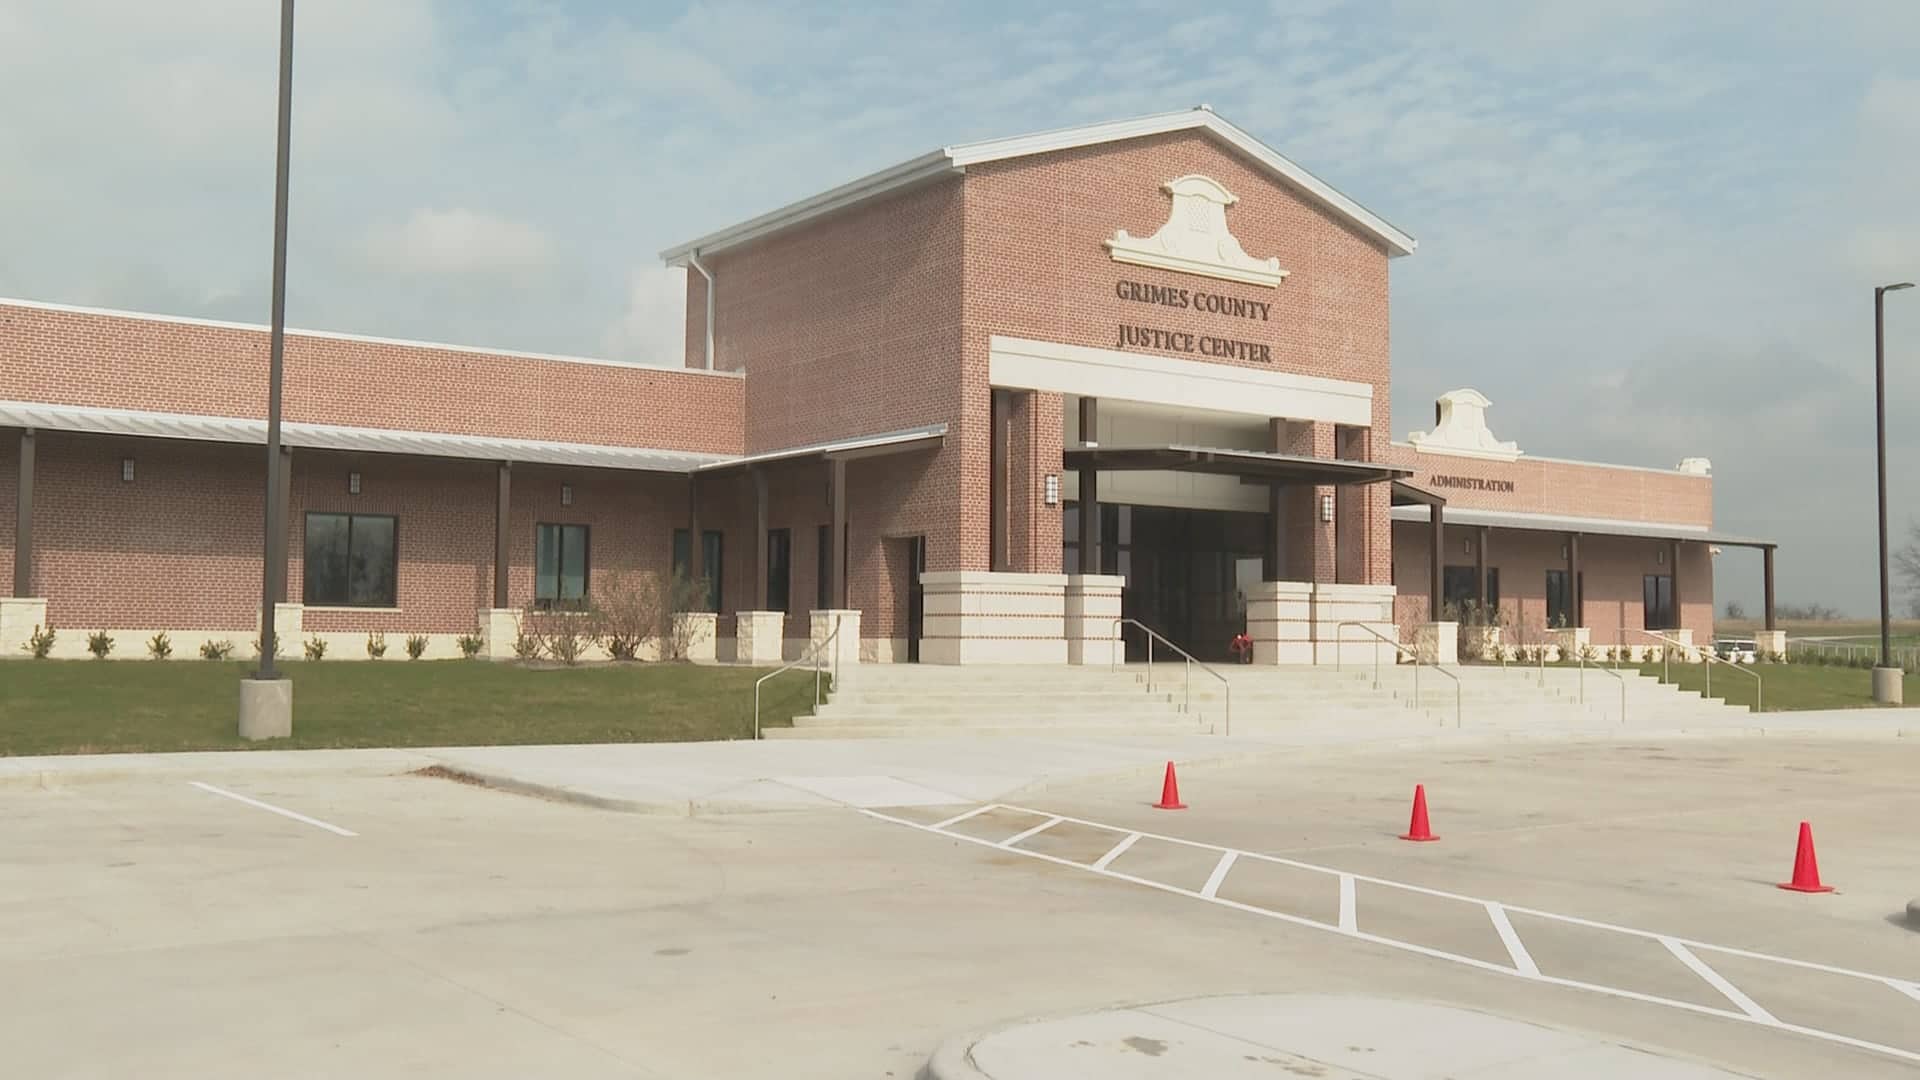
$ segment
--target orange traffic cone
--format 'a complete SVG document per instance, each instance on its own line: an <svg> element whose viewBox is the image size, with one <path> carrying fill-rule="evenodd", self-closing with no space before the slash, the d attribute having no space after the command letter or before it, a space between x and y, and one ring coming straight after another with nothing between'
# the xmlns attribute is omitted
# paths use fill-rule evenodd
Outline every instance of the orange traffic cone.
<svg viewBox="0 0 1920 1080"><path fill-rule="evenodd" d="M1780 889L1808 893L1824 893L1834 891L1833 887L1824 885L1820 881L1813 838L1809 822L1800 822L1792 880L1778 885Z"/></svg>
<svg viewBox="0 0 1920 1080"><path fill-rule="evenodd" d="M1153 808L1165 810L1182 810L1187 808L1185 804L1180 801L1174 764L1170 760L1166 766L1160 802L1156 803Z"/></svg>
<svg viewBox="0 0 1920 1080"><path fill-rule="evenodd" d="M1416 784L1408 834L1400 835L1403 840L1419 842L1431 842L1440 839L1431 832L1425 793L1423 784Z"/></svg>

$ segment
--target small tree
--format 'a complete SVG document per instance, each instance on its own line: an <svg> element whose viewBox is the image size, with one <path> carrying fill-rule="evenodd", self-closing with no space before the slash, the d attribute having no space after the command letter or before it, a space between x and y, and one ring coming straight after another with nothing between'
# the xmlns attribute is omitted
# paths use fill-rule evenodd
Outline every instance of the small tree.
<svg viewBox="0 0 1920 1080"><path fill-rule="evenodd" d="M647 642L661 639L669 632L670 614L667 591L656 576L629 571L615 571L601 576L591 612L596 624L594 631L603 641L613 659L628 661L636 659L639 649Z"/></svg>
<svg viewBox="0 0 1920 1080"><path fill-rule="evenodd" d="M113 637L104 631L97 631L88 635L87 642L87 650L97 659L104 659L112 652L115 643Z"/></svg>
<svg viewBox="0 0 1920 1080"><path fill-rule="evenodd" d="M148 652L153 660L165 660L170 657L172 650L171 642L167 633L163 631L156 633L147 643Z"/></svg>
<svg viewBox="0 0 1920 1080"><path fill-rule="evenodd" d="M666 623L661 635L661 660L685 661L704 626L704 620L683 619L675 617L678 613L689 613L703 610L709 595L710 586L706 578L692 578L677 569L668 580L666 588Z"/></svg>
<svg viewBox="0 0 1920 1080"><path fill-rule="evenodd" d="M1737 601L1729 601L1725 604L1725 618L1731 621L1738 621L1745 620L1747 616L1744 606Z"/></svg>
<svg viewBox="0 0 1920 1080"><path fill-rule="evenodd" d="M1909 522L1905 541L1891 556L1894 571L1899 580L1904 602L1909 615L1920 618L1920 522Z"/></svg>
<svg viewBox="0 0 1920 1080"><path fill-rule="evenodd" d="M521 613L522 632L534 641L537 655L543 653L550 658L568 666L576 665L589 648L602 642L604 635L601 628L602 616L590 606L585 610L553 610L530 606Z"/></svg>

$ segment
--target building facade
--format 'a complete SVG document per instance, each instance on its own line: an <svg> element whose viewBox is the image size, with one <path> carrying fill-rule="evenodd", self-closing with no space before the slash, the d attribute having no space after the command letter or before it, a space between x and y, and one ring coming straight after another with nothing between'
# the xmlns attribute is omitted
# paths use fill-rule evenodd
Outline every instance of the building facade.
<svg viewBox="0 0 1920 1080"><path fill-rule="evenodd" d="M1490 611L1517 636L1566 626L1599 642L1654 643L1643 631L1711 636L1713 548L1753 542L1712 532L1710 470L1697 459L1667 471L1536 458L1491 437L1485 397L1460 390L1441 399L1434 428L1394 443L1390 426L1389 262L1416 250L1413 239L1206 108L944 149L664 252L688 271L685 365L667 368L290 331L286 351L287 598L275 623L281 638L320 636L351 656L368 632L428 635L431 655L451 655L460 634L508 656L515 610L577 602L617 575L685 574L708 581L703 653L758 662L799 653L830 624L864 660L957 663L1106 662L1152 635L1213 660L1244 634L1258 663L1310 663ZM256 636L263 527L266 331L257 327L4 301L0 322L0 566L11 564L11 596L0 600L0 652L14 655L30 626L52 624L70 656L94 629L133 641L164 629L181 644Z"/></svg>

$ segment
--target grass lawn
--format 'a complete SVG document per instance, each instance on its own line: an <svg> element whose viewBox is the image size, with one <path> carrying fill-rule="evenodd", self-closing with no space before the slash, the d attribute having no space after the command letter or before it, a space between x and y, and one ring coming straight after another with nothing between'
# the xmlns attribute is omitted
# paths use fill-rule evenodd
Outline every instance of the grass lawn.
<svg viewBox="0 0 1920 1080"><path fill-rule="evenodd" d="M236 737L238 681L253 668L252 662L38 660L0 660L0 755L262 748L311 748L716 740L752 737L753 683L765 671L742 668L643 663L547 670L477 661L285 662L282 667L295 683L294 737L253 744ZM769 682L763 692L762 723L781 727L812 709L812 673L795 670Z"/></svg>
<svg viewBox="0 0 1920 1080"><path fill-rule="evenodd" d="M1873 707L1871 670L1795 663L1751 665L1742 669L1756 672L1763 681L1764 711ZM1711 673L1712 696L1736 704L1751 707L1755 699L1756 680L1715 664ZM1668 670L1674 682L1684 689L1699 692L1707 685L1706 664L1674 664ZM1908 675L1904 681L1904 700L1920 702L1920 676ZM1659 677L1662 669L1658 663L1642 666L1642 673Z"/></svg>

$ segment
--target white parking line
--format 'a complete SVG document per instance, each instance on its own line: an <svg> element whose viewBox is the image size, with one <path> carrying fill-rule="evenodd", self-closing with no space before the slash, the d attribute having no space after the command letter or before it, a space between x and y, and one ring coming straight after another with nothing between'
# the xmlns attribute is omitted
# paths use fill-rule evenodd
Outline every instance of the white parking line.
<svg viewBox="0 0 1920 1080"><path fill-rule="evenodd" d="M1017 834L1001 842L1000 847L1012 848L1020 842L1060 823L1062 819L1058 816L1054 816L1031 828Z"/></svg>
<svg viewBox="0 0 1920 1080"><path fill-rule="evenodd" d="M1221 856L1201 890L1200 896L1205 899L1213 899L1217 894L1239 852L1229 850Z"/></svg>
<svg viewBox="0 0 1920 1080"><path fill-rule="evenodd" d="M1705 980L1737 1007L1757 1021L1777 1026L1780 1021L1693 954L1685 945L1670 937L1661 937L1660 941L1678 960Z"/></svg>
<svg viewBox="0 0 1920 1080"><path fill-rule="evenodd" d="M357 833L323 821L224 789L198 781L191 781L190 786L218 795L297 821L346 837L357 837Z"/></svg>
<svg viewBox="0 0 1920 1080"><path fill-rule="evenodd" d="M941 830L995 808L992 804L981 806L946 819L928 827L935 830Z"/></svg>
<svg viewBox="0 0 1920 1080"><path fill-rule="evenodd" d="M1092 865L1091 869L1098 871L1106 871L1110 864L1141 838L1141 833L1129 833L1117 844Z"/></svg>
<svg viewBox="0 0 1920 1080"><path fill-rule="evenodd" d="M1887 985L1920 1002L1920 985L1896 978L1732 948L1511 905L1415 885L1346 872L1278 857L1148 832L1137 832L1106 824L1004 804L989 804L975 812L998 808L1125 834L1125 838L1093 865L1026 849L1009 849L1027 857L1290 924L1346 935L1358 940L1511 977L1669 1007L1686 1012L1745 1022L1920 1063L1920 1053L1847 1035L1778 1020L1700 960L1690 950L1702 949L1857 978ZM1659 940L1680 961L1718 989L1738 1011L1541 973L1514 933L1513 942L1519 949L1512 967L1358 930L1351 904L1353 880L1465 902L1501 910L1495 926L1505 921L1508 933L1514 931L1504 913L1518 911L1541 918ZM1229 854L1328 874L1341 880L1342 908L1338 925L1269 909L1110 869L1110 863L1142 836L1222 854L1214 872L1223 878ZM864 809L860 812L879 820L990 848L1001 847L994 842Z"/></svg>
<svg viewBox="0 0 1920 1080"><path fill-rule="evenodd" d="M1494 927L1506 948L1517 970L1524 974L1539 975L1540 971L1530 954L1520 940L1501 904L1489 901L1485 906Z"/></svg>

